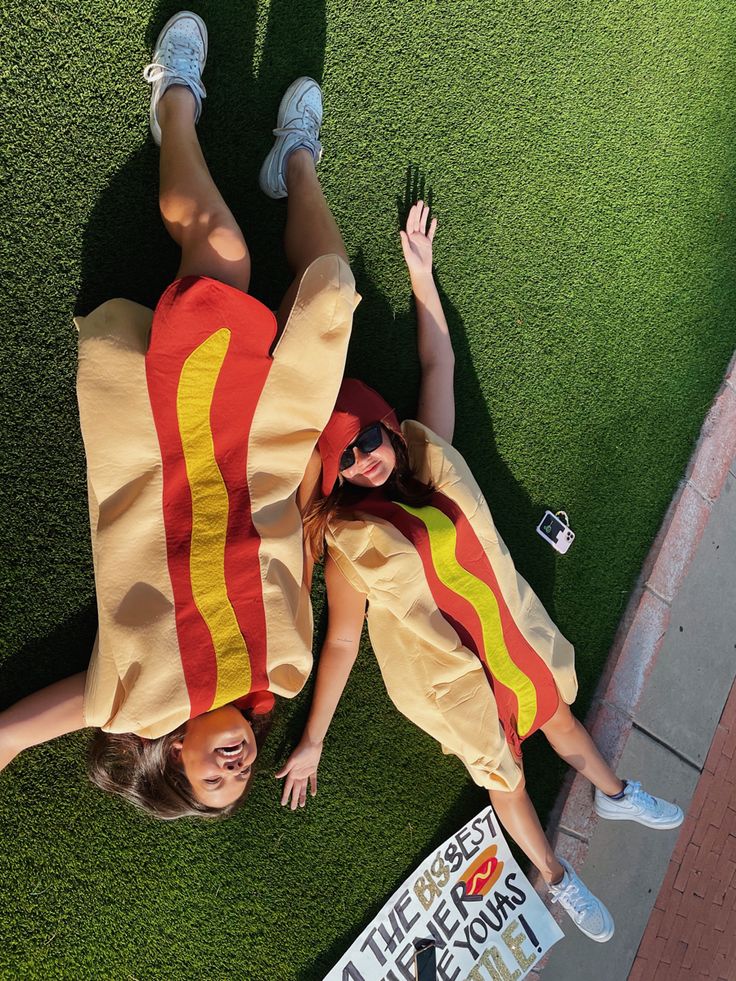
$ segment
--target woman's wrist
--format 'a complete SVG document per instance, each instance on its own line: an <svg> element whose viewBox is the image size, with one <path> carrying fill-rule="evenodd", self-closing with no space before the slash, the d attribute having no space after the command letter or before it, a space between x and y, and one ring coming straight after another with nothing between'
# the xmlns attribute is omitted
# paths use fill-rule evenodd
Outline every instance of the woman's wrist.
<svg viewBox="0 0 736 981"><path fill-rule="evenodd" d="M436 294L437 290L432 271L431 270L410 276L412 289L415 299L421 302L426 302L428 298Z"/></svg>
<svg viewBox="0 0 736 981"><path fill-rule="evenodd" d="M313 748L322 748L324 741L324 733L322 736L310 731L308 725L304 731L300 742Z"/></svg>

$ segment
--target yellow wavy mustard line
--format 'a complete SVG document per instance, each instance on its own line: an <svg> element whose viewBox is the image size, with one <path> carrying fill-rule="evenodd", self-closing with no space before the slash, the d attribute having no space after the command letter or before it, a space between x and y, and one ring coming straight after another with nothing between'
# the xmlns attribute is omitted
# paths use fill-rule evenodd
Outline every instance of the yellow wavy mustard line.
<svg viewBox="0 0 736 981"><path fill-rule="evenodd" d="M210 417L215 386L230 342L230 331L223 327L213 334L189 355L182 368L177 391L177 415L192 500L192 527L190 561L190 574L194 601L210 632L217 660L217 683L212 708L228 703L250 689L251 672L248 651L227 592L224 563L229 504L228 493L215 456Z"/></svg>
<svg viewBox="0 0 736 981"><path fill-rule="evenodd" d="M537 707L536 691L530 679L512 660L504 639L498 602L490 586L470 573L459 564L456 555L457 531L452 521L441 510L428 506L416 508L401 503L402 508L422 521L428 532L432 561L438 577L445 586L471 603L477 612L481 623L486 659L491 672L498 681L515 693L519 706L517 725L519 735L523 736L529 731L536 715Z"/></svg>

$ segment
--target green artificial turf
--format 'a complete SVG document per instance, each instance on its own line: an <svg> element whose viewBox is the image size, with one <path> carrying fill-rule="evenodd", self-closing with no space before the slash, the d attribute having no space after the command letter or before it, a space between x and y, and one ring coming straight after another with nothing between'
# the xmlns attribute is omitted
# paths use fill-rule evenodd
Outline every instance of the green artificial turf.
<svg viewBox="0 0 736 981"><path fill-rule="evenodd" d="M520 568L576 646L584 714L632 585L678 481L734 346L734 125L736 8L727 0L509 3L484 0L314 0L231 3L215 0L194 5L209 23L211 42L201 139L214 176L242 224L253 254L253 293L274 305L289 280L279 243L285 208L260 196L255 180L282 91L298 74L315 74L325 87L323 186L347 241L361 293L349 366L411 415L418 383L413 315L396 230L405 184L425 180L439 221L435 262L457 355L457 445L467 456ZM156 824L85 782L81 734L26 753L0 777L0 975L8 979L320 978L421 855L484 804L462 768L392 710L366 646L336 717L320 769L320 794L303 813L282 812L272 773L298 735L310 693L282 706L251 799L235 819L217 824ZM2 704L85 666L96 626L83 460L74 395L75 337L70 317L116 294L152 304L176 271L176 254L157 218L155 149L147 135L147 91L140 72L173 3L7 0L2 75L2 478L0 482L3 643L0 659ZM546 814L560 785L561 769L536 736L526 750L528 782L539 811ZM567 509L578 537L570 554L559 559L533 532L546 506Z"/></svg>

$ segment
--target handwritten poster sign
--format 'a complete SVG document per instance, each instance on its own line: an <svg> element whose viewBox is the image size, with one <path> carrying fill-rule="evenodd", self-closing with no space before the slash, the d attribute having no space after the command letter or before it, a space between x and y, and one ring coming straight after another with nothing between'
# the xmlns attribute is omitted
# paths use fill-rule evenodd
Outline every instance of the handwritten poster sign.
<svg viewBox="0 0 736 981"><path fill-rule="evenodd" d="M434 942L437 981L520 981L552 945L564 936L515 861L504 838L492 808L486 808L435 851L404 882L324 981L415 981L415 947L428 939Z"/></svg>

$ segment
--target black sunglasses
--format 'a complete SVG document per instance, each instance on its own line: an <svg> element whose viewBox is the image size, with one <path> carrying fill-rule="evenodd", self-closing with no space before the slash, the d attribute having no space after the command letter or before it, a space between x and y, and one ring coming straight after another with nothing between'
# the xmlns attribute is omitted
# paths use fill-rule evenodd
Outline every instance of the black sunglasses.
<svg viewBox="0 0 736 981"><path fill-rule="evenodd" d="M383 431L380 423L375 423L362 431L353 443L352 443L342 452L339 463L339 470L341 472L353 466L356 461L355 458L354 448L357 447L362 453L367 454L378 448L381 444L383 440Z"/></svg>

